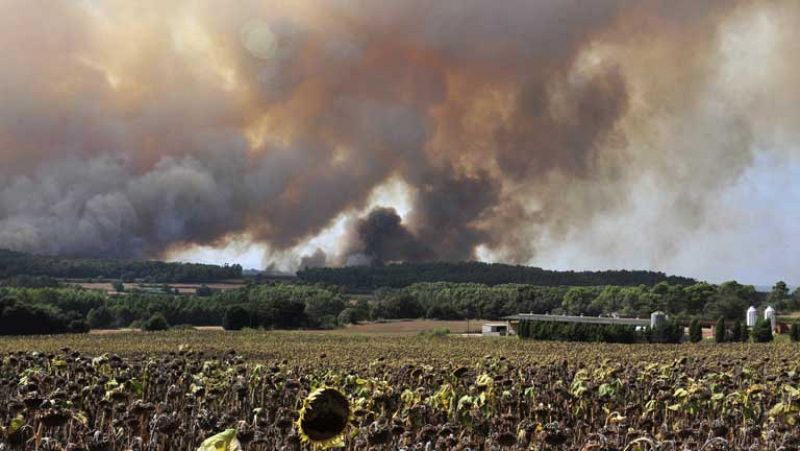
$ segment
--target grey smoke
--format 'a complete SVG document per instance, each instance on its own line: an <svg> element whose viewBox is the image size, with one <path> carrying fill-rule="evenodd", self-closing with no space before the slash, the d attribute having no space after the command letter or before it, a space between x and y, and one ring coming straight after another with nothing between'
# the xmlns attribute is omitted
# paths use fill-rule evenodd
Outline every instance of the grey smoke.
<svg viewBox="0 0 800 451"><path fill-rule="evenodd" d="M509 0L500 4L481 1L327 1L275 3L243 0L222 10L213 1L62 2L45 7L39 2L12 0L0 6L0 176L0 247L52 254L154 257L198 245L223 246L230 237L245 235L279 253L294 252L344 214L354 218L340 248L310 254L300 265L373 261L473 259L488 251L494 259L524 263L565 255L573 261L605 259L613 264L641 263L642 245L630 245L629 236L648 228L646 267L660 268L680 258L676 242L715 223L710 211L717 197L739 181L761 154L794 159L798 140L797 58L792 58L800 7L769 2ZM408 185L411 211L403 217L386 208L363 213L374 190L394 177ZM737 66L739 56L762 63Z"/></svg>

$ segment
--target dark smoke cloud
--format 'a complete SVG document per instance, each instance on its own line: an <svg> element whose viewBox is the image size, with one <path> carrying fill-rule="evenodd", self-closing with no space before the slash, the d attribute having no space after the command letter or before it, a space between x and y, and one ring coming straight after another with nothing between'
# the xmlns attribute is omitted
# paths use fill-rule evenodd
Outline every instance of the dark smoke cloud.
<svg viewBox="0 0 800 451"><path fill-rule="evenodd" d="M485 174L475 176L453 177L450 173L434 174L429 181L419 186L412 218L416 234L424 241L426 246L434 250L433 255L439 260L452 260L456 261L473 259L475 247L489 239L491 233L482 227L481 222L483 216L491 213L492 206L497 205L500 192L499 183Z"/></svg>
<svg viewBox="0 0 800 451"><path fill-rule="evenodd" d="M328 264L328 257L326 253L321 249L317 248L313 254L301 257L299 268L301 269L323 267Z"/></svg>
<svg viewBox="0 0 800 451"><path fill-rule="evenodd" d="M365 262L373 264L404 261L425 261L433 259L436 255L401 223L402 219L393 208L375 208L366 217L358 220L353 229L354 235L350 239L350 250L347 254L349 264L357 264Z"/></svg>
<svg viewBox="0 0 800 451"><path fill-rule="evenodd" d="M123 1L47 3L13 0L0 4L0 166L0 247L54 254L156 257L200 245L221 246L240 235L269 246L270 252L299 254L303 245L345 215L352 226L339 249L328 247L304 258L299 265L372 261L492 258L523 263L571 246L576 237L603 245L585 252L624 261L641 250L623 240L643 221L660 226L650 237L655 267L675 256L675 236L708 225L707 205L751 167L760 149L795 149L797 141L797 59L782 57L794 47L800 7L766 2L623 0L395 1L338 0L290 2L237 1L223 10L213 1ZM407 185L411 211L402 217L387 206L365 213L375 190L394 178ZM764 60L758 75L736 64L741 54ZM765 43L736 41L762 26ZM609 218L624 218L619 225L608 225Z"/></svg>

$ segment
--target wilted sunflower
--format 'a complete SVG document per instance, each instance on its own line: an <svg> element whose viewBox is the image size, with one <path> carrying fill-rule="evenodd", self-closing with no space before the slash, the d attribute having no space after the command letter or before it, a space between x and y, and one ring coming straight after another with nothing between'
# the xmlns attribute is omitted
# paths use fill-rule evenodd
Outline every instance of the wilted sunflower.
<svg viewBox="0 0 800 451"><path fill-rule="evenodd" d="M228 429L224 431L206 439L200 446L197 451L241 451L242 449L240 444L236 436L238 432L234 429Z"/></svg>
<svg viewBox="0 0 800 451"><path fill-rule="evenodd" d="M343 446L343 437L346 427L352 416L350 405L346 397L339 390L328 387L322 387L313 391L304 401L296 424L302 441L311 443L317 447L324 449L332 447Z"/></svg>

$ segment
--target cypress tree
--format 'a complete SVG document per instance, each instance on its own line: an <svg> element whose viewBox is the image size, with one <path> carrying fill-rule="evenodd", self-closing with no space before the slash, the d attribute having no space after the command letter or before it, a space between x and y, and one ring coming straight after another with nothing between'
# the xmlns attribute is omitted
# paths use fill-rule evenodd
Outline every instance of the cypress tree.
<svg viewBox="0 0 800 451"><path fill-rule="evenodd" d="M736 320L733 326L731 341L738 342L747 341L747 334L740 320Z"/></svg>
<svg viewBox="0 0 800 451"><path fill-rule="evenodd" d="M691 322L689 328L689 338L690 342L695 343L702 341L702 329L698 319L694 318Z"/></svg>
<svg viewBox="0 0 800 451"><path fill-rule="evenodd" d="M717 322L715 328L714 338L716 343L721 343L725 342L725 323L724 318L721 317Z"/></svg>

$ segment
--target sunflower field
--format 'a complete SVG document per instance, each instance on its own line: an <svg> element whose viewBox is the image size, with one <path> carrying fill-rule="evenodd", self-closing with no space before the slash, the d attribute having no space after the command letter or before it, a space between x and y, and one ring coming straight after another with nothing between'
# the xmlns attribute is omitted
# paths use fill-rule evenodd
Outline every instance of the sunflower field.
<svg viewBox="0 0 800 451"><path fill-rule="evenodd" d="M796 450L800 444L800 353L794 343L749 344L645 345L541 342L503 338L440 338L369 336L306 332L221 332L173 331L160 333L4 338L0 343L0 450L311 450L316 449L395 450Z"/></svg>

